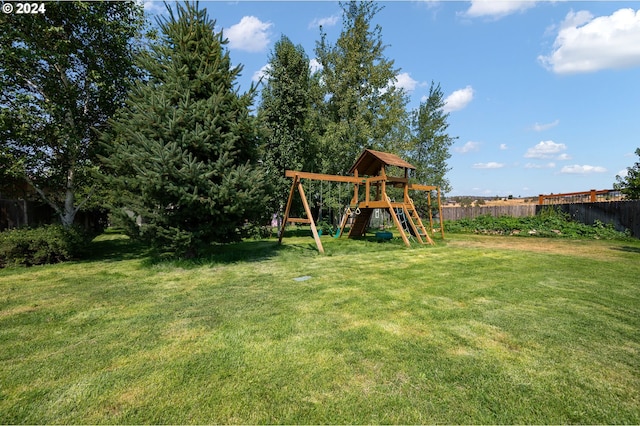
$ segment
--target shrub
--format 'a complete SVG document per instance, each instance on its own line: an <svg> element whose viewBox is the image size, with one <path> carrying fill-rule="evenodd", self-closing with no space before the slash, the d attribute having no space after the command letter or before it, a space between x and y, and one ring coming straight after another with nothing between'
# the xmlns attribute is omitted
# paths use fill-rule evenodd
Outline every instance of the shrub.
<svg viewBox="0 0 640 426"><path fill-rule="evenodd" d="M19 228L0 233L0 268L8 266L21 265L28 266L55 263L76 258L84 252L92 236L79 228L66 229L59 225L46 225L38 228Z"/></svg>
<svg viewBox="0 0 640 426"><path fill-rule="evenodd" d="M242 235L246 238L251 238L257 240L262 239L266 239L271 237L273 233L273 228L269 225L262 225L250 222L245 224Z"/></svg>
<svg viewBox="0 0 640 426"><path fill-rule="evenodd" d="M448 221L444 228L449 232L508 235L551 237L589 238L602 239L623 239L628 238L630 234L616 231L612 225L597 221L592 225L588 225L578 222L572 221L569 215L553 208L543 209L537 216L525 217L514 217L508 216L494 217L490 215L485 215L470 219L463 219L455 221Z"/></svg>

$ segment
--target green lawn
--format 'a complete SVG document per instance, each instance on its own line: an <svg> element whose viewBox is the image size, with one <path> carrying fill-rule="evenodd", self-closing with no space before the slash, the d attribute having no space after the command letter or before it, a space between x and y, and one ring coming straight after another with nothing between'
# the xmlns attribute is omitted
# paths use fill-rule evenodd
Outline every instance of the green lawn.
<svg viewBox="0 0 640 426"><path fill-rule="evenodd" d="M463 235L449 235L432 246L406 248L398 241L383 243L322 237L327 255L318 255L311 236L286 237L281 247L274 241L251 241L221 248L209 260L173 262L154 259L119 235L107 234L95 241L93 260L38 267L0 270L0 424L86 423L227 423L335 423L555 423L640 424L640 243Z"/></svg>

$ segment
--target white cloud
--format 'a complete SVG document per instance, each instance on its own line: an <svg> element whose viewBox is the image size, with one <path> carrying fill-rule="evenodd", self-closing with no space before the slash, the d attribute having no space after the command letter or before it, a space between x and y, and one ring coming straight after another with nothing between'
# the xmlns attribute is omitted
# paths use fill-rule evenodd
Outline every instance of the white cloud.
<svg viewBox="0 0 640 426"><path fill-rule="evenodd" d="M508 148L507 144L503 144L505 143L501 144L500 144L499 148L501 149L499 150L507 150Z"/></svg>
<svg viewBox="0 0 640 426"><path fill-rule="evenodd" d="M545 164L543 164L527 163L524 167L528 169L540 169L555 168L556 166L556 164L552 162Z"/></svg>
<svg viewBox="0 0 640 426"><path fill-rule="evenodd" d="M482 0L471 0L471 5L468 10L464 13L464 16L472 18L481 17L488 17L498 19L508 15L526 10L535 6L536 1L528 1L514 0L510 1Z"/></svg>
<svg viewBox="0 0 640 426"><path fill-rule="evenodd" d="M164 2L151 0L138 0L138 4L143 4L144 9L145 13L153 15L160 14L167 12Z"/></svg>
<svg viewBox="0 0 640 426"><path fill-rule="evenodd" d="M583 165L573 165L569 166L566 166L561 169L560 173L569 174L584 174L599 173L603 173L607 171L604 167L599 166Z"/></svg>
<svg viewBox="0 0 640 426"><path fill-rule="evenodd" d="M395 84L394 85L395 87L404 89L408 93L413 92L419 83L411 77L409 73L402 73L397 75Z"/></svg>
<svg viewBox="0 0 640 426"><path fill-rule="evenodd" d="M464 108L472 101L474 94L474 89L469 85L464 88L455 91L448 96L444 101L445 104L443 108L443 112L450 112L460 110Z"/></svg>
<svg viewBox="0 0 640 426"><path fill-rule="evenodd" d="M551 141L542 141L533 147L528 149L524 156L526 158L535 158L539 159L552 158L563 151L567 149L566 145L561 143L556 143L550 140Z"/></svg>
<svg viewBox="0 0 640 426"><path fill-rule="evenodd" d="M465 143L462 147L455 147L454 150L461 153L467 153L473 151L478 151L480 146L480 142L467 141L469 142Z"/></svg>
<svg viewBox="0 0 640 426"><path fill-rule="evenodd" d="M310 70L312 74L322 70L322 64L315 58L313 59L311 59L309 63Z"/></svg>
<svg viewBox="0 0 640 426"><path fill-rule="evenodd" d="M540 124L536 122L532 127L533 130L537 132L547 130L556 126L561 122L557 118L556 120L550 123Z"/></svg>
<svg viewBox="0 0 640 426"><path fill-rule="evenodd" d="M622 169L624 170L621 170L615 175L618 176L621 178L625 178L628 174L628 169Z"/></svg>
<svg viewBox="0 0 640 426"><path fill-rule="evenodd" d="M478 169L495 169L504 167L504 163L493 162L490 162L486 163L476 163L471 167Z"/></svg>
<svg viewBox="0 0 640 426"><path fill-rule="evenodd" d="M252 79L252 81L257 83L261 78L264 82L268 79L268 75L265 73L271 68L271 64L266 64L253 74L251 81Z"/></svg>
<svg viewBox="0 0 640 426"><path fill-rule="evenodd" d="M316 18L311 22L309 23L308 28L313 29L320 27L320 26L325 27L335 26L340 18L340 16L338 15L332 15L334 16L320 18Z"/></svg>
<svg viewBox="0 0 640 426"><path fill-rule="evenodd" d="M264 22L253 16L244 16L239 23L232 26L224 31L224 36L229 39L229 48L253 52L260 52L266 49L270 41L270 35L269 30L273 25L272 23Z"/></svg>
<svg viewBox="0 0 640 426"><path fill-rule="evenodd" d="M542 55L537 58L547 69L559 74L565 74L587 72L593 72L605 69L620 69L640 66L640 10L635 11L630 8L616 10L612 15L593 18L590 12L582 11L576 13L572 11L566 17L561 26L553 46L553 51L547 56Z"/></svg>
<svg viewBox="0 0 640 426"><path fill-rule="evenodd" d="M564 153L557 156L556 159L560 161L565 161L570 160L573 158L568 154Z"/></svg>

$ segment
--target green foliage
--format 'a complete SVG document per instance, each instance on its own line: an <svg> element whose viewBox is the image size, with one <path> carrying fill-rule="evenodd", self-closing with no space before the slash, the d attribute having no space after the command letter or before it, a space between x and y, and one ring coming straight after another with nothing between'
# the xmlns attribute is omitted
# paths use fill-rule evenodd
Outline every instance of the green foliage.
<svg viewBox="0 0 640 426"><path fill-rule="evenodd" d="M292 180L285 177L285 170L295 170L314 171L315 148L317 133L312 130L311 107L312 103L311 92L312 81L309 66L309 59L301 46L295 46L287 37L283 36L275 45L266 73L267 77L261 92L262 100L258 113L261 123L265 128L265 138L262 147L262 157L266 174L272 183L274 192L271 206L271 211L283 214Z"/></svg>
<svg viewBox="0 0 640 426"><path fill-rule="evenodd" d="M451 169L447 167L447 161L451 156L449 148L457 138L449 135L446 131L449 126L447 122L449 114L443 111L444 104L443 93L440 86L432 82L427 100L421 103L418 109L412 112L412 136L407 151L408 161L415 166L414 179L419 184L440 186L443 195L452 190L451 186L445 175Z"/></svg>
<svg viewBox="0 0 640 426"><path fill-rule="evenodd" d="M325 101L320 112L323 126L321 138L322 172L334 174L345 174L363 150L369 148L385 151L399 152L406 131L407 117L405 108L408 102L406 94L392 84L399 72L394 66L394 62L384 56L385 45L382 40L382 29L379 25L373 26L372 22L375 16L382 8L379 3L370 1L340 3L343 11L343 30L334 46L326 40L326 33L321 32L321 40L317 42L315 51L322 68L320 72L320 83Z"/></svg>
<svg viewBox="0 0 640 426"><path fill-rule="evenodd" d="M273 228L269 225L265 225L254 223L247 222L243 228L243 232L242 233L244 237L255 240L260 240L269 238L273 236Z"/></svg>
<svg viewBox="0 0 640 426"><path fill-rule="evenodd" d="M32 229L28 228L23 228L5 231L0 234L0 268L19 265L28 266L56 263L76 258L85 253L92 236L85 231L78 227L65 228L59 225L47 225L42 227Z"/></svg>
<svg viewBox="0 0 640 426"><path fill-rule="evenodd" d="M543 209L537 216L521 217L503 216L497 217L486 215L479 216L473 219L462 219L455 221L446 221L445 226L446 232L459 233L475 233L482 234L551 237L580 238L609 239L628 239L630 234L621 232L615 230L612 224L607 224L597 221L592 225L588 225L571 220L568 214L552 208Z"/></svg>
<svg viewBox="0 0 640 426"><path fill-rule="evenodd" d="M625 177L616 176L617 181L614 185L614 188L620 190L629 199L640 199L640 161L638 161L632 166L627 168L627 173ZM640 157L640 148L636 148L635 154Z"/></svg>
<svg viewBox="0 0 640 426"><path fill-rule="evenodd" d="M129 223L126 227L132 237L139 238L163 250L173 251L182 256L195 256L203 243L235 241L241 239L244 222L260 220L266 213L267 183L261 169L257 167L258 134L255 118L249 114L255 90L240 95L234 85L242 67L232 67L229 53L224 48L228 41L215 31L215 22L210 20L205 10L186 2L160 22L160 40L140 57L139 66L148 74L145 79L137 83L131 92L127 104L111 122L112 130L105 135L105 146L110 154L104 158L104 178L114 190L114 213Z"/></svg>
<svg viewBox="0 0 640 426"><path fill-rule="evenodd" d="M0 14L0 106L0 151L4 157L11 159L11 172L32 183L41 198L55 209L65 227L72 224L76 213L91 195L94 182L90 174L95 165L98 142L95 130L103 127L108 119L124 101L129 81L136 77L133 59L144 25L143 5L133 1L117 2L91 2L63 1L46 3L46 14Z"/></svg>
<svg viewBox="0 0 640 426"><path fill-rule="evenodd" d="M469 197L461 197L463 198L459 198L458 201L462 207L468 208L466 207L471 207L473 203L473 200Z"/></svg>
<svg viewBox="0 0 640 426"><path fill-rule="evenodd" d="M321 231L323 235L332 235L335 231L333 225L329 222L325 220L320 220L316 225L318 231Z"/></svg>

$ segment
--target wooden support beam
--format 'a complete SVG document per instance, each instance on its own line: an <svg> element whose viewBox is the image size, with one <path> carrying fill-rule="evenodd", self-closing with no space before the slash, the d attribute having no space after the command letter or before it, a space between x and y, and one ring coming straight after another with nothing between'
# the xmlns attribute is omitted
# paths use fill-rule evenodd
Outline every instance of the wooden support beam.
<svg viewBox="0 0 640 426"><path fill-rule="evenodd" d="M392 203L389 201L387 203L387 207L396 227L398 230L401 236L406 247L410 247L410 243L398 218L393 207Z"/></svg>
<svg viewBox="0 0 640 426"><path fill-rule="evenodd" d="M440 189L441 188L437 187L437 199L439 210L439 218L441 234L443 241L445 237L444 225L443 218L443 213L441 201L441 196Z"/></svg>
<svg viewBox="0 0 640 426"><path fill-rule="evenodd" d="M340 239L342 235L347 222L352 214L352 212L350 208L346 208L343 215L340 226L338 236Z"/></svg>
<svg viewBox="0 0 640 426"><path fill-rule="evenodd" d="M279 244L281 244L285 229L286 225L288 222L289 215L294 193L297 185L299 183L299 179L296 175L292 182L284 215L280 230L279 231Z"/></svg>
<svg viewBox="0 0 640 426"><path fill-rule="evenodd" d="M405 204L402 207L403 214L405 215L406 220L408 223L416 238L420 244L424 244L420 234L420 230L416 226L414 222L414 220L411 214L408 210ZM428 239L428 234L427 237Z"/></svg>
<svg viewBox="0 0 640 426"><path fill-rule="evenodd" d="M311 223L311 220L307 218L288 218L288 222L293 223L304 223L308 224Z"/></svg>
<svg viewBox="0 0 640 426"><path fill-rule="evenodd" d="M345 176L314 173L297 171L287 170L284 175L287 177L293 178L297 176L300 179L309 179L323 181L339 182L354 183L364 183L365 179L351 176Z"/></svg>
<svg viewBox="0 0 640 426"><path fill-rule="evenodd" d="M427 202L429 217L429 222L430 232L432 232L432 234L434 229L433 224L433 218L431 206L431 191L428 191L427 194Z"/></svg>
<svg viewBox="0 0 640 426"><path fill-rule="evenodd" d="M439 190L439 187L435 186L422 185L418 184L412 184L410 183L408 187L409 190L429 191Z"/></svg>
<svg viewBox="0 0 640 426"><path fill-rule="evenodd" d="M318 249L320 253L324 253L324 250L316 228L310 208L305 195L303 187L301 182L298 182L298 188L308 219L309 217L311 230Z"/></svg>

